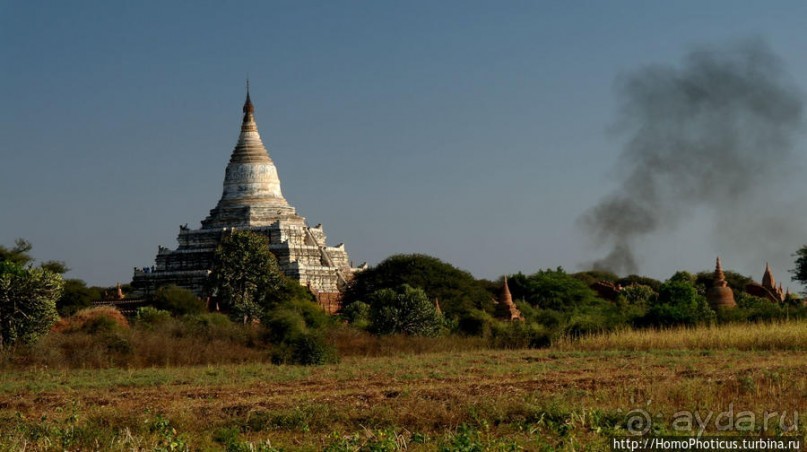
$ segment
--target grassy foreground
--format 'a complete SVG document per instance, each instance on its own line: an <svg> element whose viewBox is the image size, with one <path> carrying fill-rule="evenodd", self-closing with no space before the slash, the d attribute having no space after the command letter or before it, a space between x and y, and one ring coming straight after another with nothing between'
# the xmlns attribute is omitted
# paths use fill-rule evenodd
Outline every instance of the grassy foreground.
<svg viewBox="0 0 807 452"><path fill-rule="evenodd" d="M0 450L173 450L277 450L608 450L608 436L627 434L628 418L648 413L651 432L694 435L700 429L695 417L706 422L705 432L714 433L729 419L738 420L742 412L753 412L754 424L736 425L732 433L747 427L773 435L783 434L796 423L803 439L807 420L807 325L801 323L748 327L736 328L667 331L634 336L632 332L560 342L555 348L540 350L440 352L390 357L346 357L337 365L310 367L251 364L137 369L59 370L44 368L5 371L0 377ZM777 416L763 426L764 415L773 413ZM686 413L690 413L691 429L685 430ZM713 341L689 339L716 337ZM723 412L722 424L715 420Z"/></svg>

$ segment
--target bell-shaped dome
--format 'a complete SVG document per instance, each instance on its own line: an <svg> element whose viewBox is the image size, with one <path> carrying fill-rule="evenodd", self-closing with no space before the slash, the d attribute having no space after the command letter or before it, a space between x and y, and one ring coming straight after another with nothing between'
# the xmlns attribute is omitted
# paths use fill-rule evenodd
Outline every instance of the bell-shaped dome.
<svg viewBox="0 0 807 452"><path fill-rule="evenodd" d="M289 206L282 194L277 170L262 141L254 117L254 107L247 92L247 98L243 107L244 115L238 140L226 169L223 191L218 207L232 207L239 206L262 207Z"/></svg>

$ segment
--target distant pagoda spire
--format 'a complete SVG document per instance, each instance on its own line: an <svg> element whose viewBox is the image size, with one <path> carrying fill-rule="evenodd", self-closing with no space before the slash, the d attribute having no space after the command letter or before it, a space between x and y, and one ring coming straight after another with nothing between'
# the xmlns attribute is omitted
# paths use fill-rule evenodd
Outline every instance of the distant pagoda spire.
<svg viewBox="0 0 807 452"><path fill-rule="evenodd" d="M249 86L249 79L247 79L246 84L246 98L245 103L243 107L243 111L245 114L245 122L246 120L246 115L249 113L254 113L254 107L252 103L250 97Z"/></svg>
<svg viewBox="0 0 807 452"><path fill-rule="evenodd" d="M762 281L762 286L768 289L776 289L776 282L771 270L768 262L766 262L766 266Z"/></svg>
<svg viewBox="0 0 807 452"><path fill-rule="evenodd" d="M722 269L721 262L719 256L716 259L716 265L714 273L713 287L727 287L727 283L725 279L725 275Z"/></svg>

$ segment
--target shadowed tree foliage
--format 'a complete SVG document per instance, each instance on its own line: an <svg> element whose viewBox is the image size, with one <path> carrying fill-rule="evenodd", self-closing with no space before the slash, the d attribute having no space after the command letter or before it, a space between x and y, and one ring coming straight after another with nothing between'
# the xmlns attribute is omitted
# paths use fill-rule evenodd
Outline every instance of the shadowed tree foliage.
<svg viewBox="0 0 807 452"><path fill-rule="evenodd" d="M88 287L84 281L79 279L67 279L64 284L64 289L62 295L57 302L57 308L61 316L66 316L71 315L82 309L89 308L92 301L101 299L101 290L95 287Z"/></svg>
<svg viewBox="0 0 807 452"><path fill-rule="evenodd" d="M807 245L803 245L793 256L796 257L795 264L795 268L789 271L793 274L792 280L799 282L807 288Z"/></svg>
<svg viewBox="0 0 807 452"><path fill-rule="evenodd" d="M724 270L725 279L729 287L733 290L735 297L740 293L744 293L746 285L753 282L752 278L732 271L728 271ZM704 271L696 274L695 286L701 294L705 294L713 284L714 278L714 271Z"/></svg>
<svg viewBox="0 0 807 452"><path fill-rule="evenodd" d="M619 300L630 306L634 306L642 308L646 308L650 305L654 303L658 294L649 286L638 284L632 284L622 289L619 295Z"/></svg>
<svg viewBox="0 0 807 452"><path fill-rule="evenodd" d="M614 283L618 281L619 277L615 274L611 272L603 270L590 270L588 271L580 272L572 274L571 276L582 281L587 285L590 286L595 283L601 281L605 281Z"/></svg>
<svg viewBox="0 0 807 452"><path fill-rule="evenodd" d="M370 331L379 334L391 334L400 333L409 335L430 336L437 335L442 324L441 316L437 312L435 306L428 298L425 292L421 289L412 287L408 285L403 285L395 289L382 289L375 292L368 298L370 309Z"/></svg>
<svg viewBox="0 0 807 452"><path fill-rule="evenodd" d="M338 355L335 349L325 341L325 331L334 325L334 318L330 316L316 304L304 299L299 298L284 301L275 305L261 318L268 331L266 336L275 345L272 355L272 361L276 363L315 365L338 361Z"/></svg>
<svg viewBox="0 0 807 452"><path fill-rule="evenodd" d="M713 323L716 318L716 314L709 306L705 296L701 295L694 284L695 276L686 272L677 272L674 276L660 286L658 298L651 305L642 322L643 323L659 326L692 325Z"/></svg>
<svg viewBox="0 0 807 452"><path fill-rule="evenodd" d="M649 277L632 274L626 277L618 279L618 283L622 286L625 287L636 284L646 286L657 292L661 286L661 282L655 279Z"/></svg>
<svg viewBox="0 0 807 452"><path fill-rule="evenodd" d="M15 247L9 248L0 245L0 262L11 262L23 266L31 264L35 259L29 254L32 248L31 243L23 239L19 238L15 240ZM63 274L70 270L63 261L48 260L41 263L40 267L53 273Z"/></svg>
<svg viewBox="0 0 807 452"><path fill-rule="evenodd" d="M246 323L260 318L270 306L277 302L285 284L284 277L275 257L269 249L268 239L264 236L248 231L236 231L222 239L214 255L212 272L209 281L210 292L234 320Z"/></svg>
<svg viewBox="0 0 807 452"><path fill-rule="evenodd" d="M510 277L508 281L513 298L523 300L534 306L544 309L549 309L559 311L568 311L582 306L594 304L598 301L596 294L584 281L566 273L561 267L554 270L542 270L532 275L527 276L519 273Z"/></svg>
<svg viewBox="0 0 807 452"><path fill-rule="evenodd" d="M177 316L200 314L206 312L206 304L201 300L190 290L174 285L162 286L154 293L152 302L156 308L167 311Z"/></svg>
<svg viewBox="0 0 807 452"><path fill-rule="evenodd" d="M46 261L37 268L32 267L33 257L29 254L32 248L31 243L23 239L17 239L14 246L10 248L0 245L0 347L18 342L28 343L34 341L47 331L59 319L55 304L62 294L64 283L61 274L68 270L64 263L59 261Z"/></svg>
<svg viewBox="0 0 807 452"><path fill-rule="evenodd" d="M367 303L371 294L382 289L396 289L403 284L422 289L430 301L439 300L442 311L448 317L455 317L475 308L492 312L494 305L490 293L485 289L485 285L477 280L469 273L433 257L421 254L393 255L375 266L357 274L345 293L343 306L349 306L352 302L361 301Z"/></svg>
<svg viewBox="0 0 807 452"><path fill-rule="evenodd" d="M32 249L32 245L24 239L19 238L15 240L15 247L10 248L0 245L0 262L10 262L20 266L24 266L30 263L34 260L29 253Z"/></svg>
<svg viewBox="0 0 807 452"><path fill-rule="evenodd" d="M61 275L39 268L26 267L18 263L3 260L0 264L0 348L18 342L29 343L34 341L47 331L58 319L56 308L56 300L60 297L63 285L63 281Z"/></svg>

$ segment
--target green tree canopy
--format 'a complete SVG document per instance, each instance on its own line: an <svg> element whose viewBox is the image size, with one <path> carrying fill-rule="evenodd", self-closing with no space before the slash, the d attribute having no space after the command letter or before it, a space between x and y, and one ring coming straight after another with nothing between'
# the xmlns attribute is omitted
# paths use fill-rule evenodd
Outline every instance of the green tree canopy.
<svg viewBox="0 0 807 452"><path fill-rule="evenodd" d="M655 279L649 277L632 274L618 280L619 284L624 287L637 284L649 287L654 291L658 291L661 285L661 282Z"/></svg>
<svg viewBox="0 0 807 452"><path fill-rule="evenodd" d="M687 325L694 325L715 322L716 314L709 306L705 297L698 292L694 284L695 276L686 272L677 272L673 277L660 286L658 298L652 304L642 322L660 326Z"/></svg>
<svg viewBox="0 0 807 452"><path fill-rule="evenodd" d="M58 319L56 308L56 300L60 297L63 285L61 275L39 268L33 268L11 261L1 261L0 266L0 347L18 342L28 343L34 341L47 331Z"/></svg>
<svg viewBox="0 0 807 452"><path fill-rule="evenodd" d="M344 294L344 307L356 301L369 302L369 296L380 289L396 289L404 284L422 289L430 301L438 300L444 314L449 317L455 317L474 308L480 308L492 312L494 306L492 296L485 288L484 283L478 281L469 273L433 257L421 254L403 254L389 257L377 265L357 274Z"/></svg>
<svg viewBox="0 0 807 452"><path fill-rule="evenodd" d="M395 289L381 289L373 293L368 299L370 307L370 331L379 334L389 334L400 333L410 335L433 336L438 333L442 324L442 318L437 312L434 304L429 299L425 292L420 289L405 284Z"/></svg>
<svg viewBox="0 0 807 452"><path fill-rule="evenodd" d="M555 270L542 270L532 275L527 276L519 273L510 277L508 281L513 299L522 299L532 305L544 309L550 309L560 311L572 310L578 307L598 303L596 293L583 281L568 274L560 267Z"/></svg>
<svg viewBox="0 0 807 452"><path fill-rule="evenodd" d="M32 249L32 245L24 239L19 238L15 240L15 247L10 248L0 245L0 262L10 262L22 266L24 266L30 263L34 260L29 253Z"/></svg>
<svg viewBox="0 0 807 452"><path fill-rule="evenodd" d="M745 286L754 281L750 277L731 271L724 270L725 279L728 285L733 291L736 294L745 292ZM714 271L704 271L696 274L695 286L700 290L698 291L705 294L713 284L714 278Z"/></svg>
<svg viewBox="0 0 807 452"><path fill-rule="evenodd" d="M269 249L269 242L265 236L249 231L235 231L221 241L214 255L212 272L209 279L210 292L234 320L246 323L260 318L270 306L278 301L285 284L284 277L275 257Z"/></svg>
<svg viewBox="0 0 807 452"><path fill-rule="evenodd" d="M589 286L600 281L605 281L614 283L618 281L619 277L615 274L609 271L603 270L590 270L572 274L573 277L580 280Z"/></svg>
<svg viewBox="0 0 807 452"><path fill-rule="evenodd" d="M30 264L35 260L30 254L32 247L31 243L23 239L19 238L15 240L15 246L10 248L0 245L0 262L11 262L23 266ZM66 273L69 269L64 262L60 261L51 260L40 263L40 267L53 273L62 274Z"/></svg>
<svg viewBox="0 0 807 452"><path fill-rule="evenodd" d="M625 304L632 306L636 306L641 308L645 308L654 303L657 296L657 294L651 287L640 284L632 284L622 289L620 293L620 299L624 300Z"/></svg>
<svg viewBox="0 0 807 452"><path fill-rule="evenodd" d="M152 301L155 307L161 310L167 311L176 316L201 314L207 311L205 303L201 300L190 290L174 285L161 286L154 294Z"/></svg>
<svg viewBox="0 0 807 452"><path fill-rule="evenodd" d="M793 256L796 257L795 264L795 268L789 271L793 274L792 280L799 282L807 288L807 245L803 245Z"/></svg>
<svg viewBox="0 0 807 452"><path fill-rule="evenodd" d="M60 314L64 316L71 315L82 309L90 308L92 301L101 299L101 290L95 287L88 287L84 281L79 279L69 279L64 281L64 289L62 294L57 303L57 308Z"/></svg>

